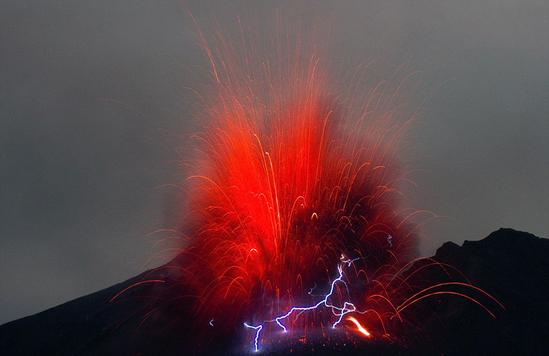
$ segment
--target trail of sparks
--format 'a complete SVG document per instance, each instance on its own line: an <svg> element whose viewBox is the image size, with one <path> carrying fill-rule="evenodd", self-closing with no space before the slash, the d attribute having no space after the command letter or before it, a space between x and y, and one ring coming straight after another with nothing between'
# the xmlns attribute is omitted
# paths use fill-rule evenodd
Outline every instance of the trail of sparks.
<svg viewBox="0 0 549 356"><path fill-rule="evenodd" d="M371 333L363 327L357 319L351 316L347 317L346 320L348 320L355 324L355 325L360 333L367 337L371 337Z"/></svg>
<svg viewBox="0 0 549 356"><path fill-rule="evenodd" d="M342 264L337 266L338 272L338 276L331 284L329 293L325 295L323 299L317 303L311 306L292 307L287 313L277 317L275 319L266 321L262 324L254 326L244 322L244 327L256 330L256 334L254 340L254 350L259 352L259 342L261 330L262 330L265 323L275 322L279 327L283 329L283 332L287 332L287 328L281 321L291 316L295 312L302 312L314 310L322 306L331 309L332 313L339 318L332 324L332 328L335 328L342 320L345 315L357 311L356 305L348 301L345 301L342 307L335 306L328 300L333 294L337 283L340 282L347 286L347 284L343 279L344 275L343 270L343 264L347 264L349 268L353 262L359 260L359 258L349 259L342 255L341 258Z"/></svg>
<svg viewBox="0 0 549 356"><path fill-rule="evenodd" d="M111 303L131 289L132 289L141 285L153 283L166 283L166 281L165 280L157 279L153 279L151 280L145 280L134 283L115 294L109 301L109 303Z"/></svg>

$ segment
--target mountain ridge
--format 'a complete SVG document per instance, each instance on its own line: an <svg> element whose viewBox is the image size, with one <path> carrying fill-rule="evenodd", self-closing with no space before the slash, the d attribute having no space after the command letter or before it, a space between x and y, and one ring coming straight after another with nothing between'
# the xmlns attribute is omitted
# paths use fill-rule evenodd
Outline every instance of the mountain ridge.
<svg viewBox="0 0 549 356"><path fill-rule="evenodd" d="M404 344L381 345L376 342L367 347L370 354L445 354L449 355L489 353L510 354L514 353L545 354L549 351L549 258L549 240L525 232L502 228L477 241L466 241L460 246L452 242L443 243L432 258L460 269L472 282L498 298L505 305L505 310L499 313L496 320L491 320L469 303L446 300L432 304L432 312L426 314L421 323L421 334L411 334ZM135 288L126 289L137 282L149 280L176 280L179 275L176 269L161 267L142 273L125 281L26 317L0 325L0 355L107 355L112 354L135 355L175 355L193 351L192 340L185 337L192 329L191 314L187 302L174 302L156 313L148 313L162 295L182 295L184 287L166 283L145 283ZM343 351L348 354L361 353L365 350L343 348L317 349L315 353L326 354ZM224 353L226 345L213 349L212 353ZM295 350L305 354L308 350ZM114 302L110 300L120 293Z"/></svg>

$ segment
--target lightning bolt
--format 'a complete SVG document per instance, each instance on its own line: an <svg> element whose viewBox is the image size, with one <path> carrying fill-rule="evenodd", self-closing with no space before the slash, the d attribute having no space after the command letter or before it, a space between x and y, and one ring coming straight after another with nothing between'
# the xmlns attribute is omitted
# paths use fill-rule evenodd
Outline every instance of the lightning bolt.
<svg viewBox="0 0 549 356"><path fill-rule="evenodd" d="M254 344L255 352L259 351L259 339L261 331L263 327L263 325L262 324L258 326L254 326L247 323L244 323L244 325L247 329L248 328L256 330L256 334L254 340Z"/></svg>
<svg viewBox="0 0 549 356"><path fill-rule="evenodd" d="M344 275L343 270L343 264L347 264L349 266L360 258L349 259L342 255L341 258L342 264L337 266L338 272L338 277L332 281L329 292L324 297L324 298L317 303L311 306L299 306L293 307L286 313L277 317L272 320L267 320L262 324L254 326L244 322L244 327L256 330L256 334L254 340L254 350L259 352L259 344L260 334L264 324L274 322L285 332L287 332L287 327L281 322L285 319L291 316L295 312L304 312L314 310L322 306L331 309L332 313L339 318L332 324L332 328L335 328L342 320L345 315L357 311L356 305L348 301L344 302L343 307L335 306L328 300L333 294L337 283L343 283L347 288L347 284L343 279Z"/></svg>
<svg viewBox="0 0 549 356"><path fill-rule="evenodd" d="M353 263L358 260L360 260L360 258L356 258L352 259L347 258L344 254L342 254L340 259L342 263L346 263L348 267L350 267L352 263Z"/></svg>

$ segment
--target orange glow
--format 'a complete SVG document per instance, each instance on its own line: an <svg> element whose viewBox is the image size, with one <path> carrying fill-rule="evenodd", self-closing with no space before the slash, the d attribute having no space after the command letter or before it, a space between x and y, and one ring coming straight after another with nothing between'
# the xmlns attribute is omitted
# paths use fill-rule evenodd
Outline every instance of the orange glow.
<svg viewBox="0 0 549 356"><path fill-rule="evenodd" d="M357 319L351 316L350 316L345 319L353 323L357 327L357 331L363 335L367 337L371 337L371 333L363 327Z"/></svg>

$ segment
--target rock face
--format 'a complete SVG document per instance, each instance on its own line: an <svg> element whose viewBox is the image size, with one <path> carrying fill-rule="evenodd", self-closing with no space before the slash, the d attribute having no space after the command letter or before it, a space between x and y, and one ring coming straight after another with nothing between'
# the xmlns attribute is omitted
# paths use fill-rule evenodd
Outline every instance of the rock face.
<svg viewBox="0 0 549 356"><path fill-rule="evenodd" d="M445 321L446 325L440 332L440 349L450 351L455 354L475 353L482 354L547 355L549 351L549 240L537 237L531 234L510 229L499 229L481 241L467 241L460 247L452 243L446 243L436 251L435 259L457 267L474 282L497 297L505 306L506 310L498 315L497 320L489 320L469 311L470 306L453 310L453 314ZM445 307L450 308L450 303Z"/></svg>
<svg viewBox="0 0 549 356"><path fill-rule="evenodd" d="M112 297L136 283L148 280L169 280L175 277L170 269L155 269L143 273L131 279L94 293L79 298L47 310L0 326L0 355L179 355L188 345L184 337L189 321L184 316L190 314L184 309L185 303L164 304L164 308L146 320L147 313L151 311L160 297L184 294L179 290L175 290L176 284L169 285L172 289L168 291L164 284L156 283L142 284L125 292L115 301L111 302Z"/></svg>
<svg viewBox="0 0 549 356"><path fill-rule="evenodd" d="M438 249L434 259L457 267L474 283L499 299L506 307L492 319L478 310L477 305L449 298L442 298L428 304L429 312L419 321L421 332L411 333L404 344L390 345L374 343L351 349L345 348L316 349L315 354L333 354L339 352L347 354L434 354L455 355L480 354L549 355L549 240L537 237L531 234L510 229L499 229L481 241L467 241L461 246L448 242ZM172 280L177 278L177 270L167 268L152 270L119 284L50 309L0 326L0 355L187 355L194 341L186 336L193 324L185 302L174 298L185 294L174 283L146 283L130 290L114 302L108 303L114 295L137 282L145 280ZM173 303L164 303L161 309L154 309L159 295L174 296ZM219 345L218 354L225 354L234 349L231 345ZM297 348L294 353L302 352Z"/></svg>

